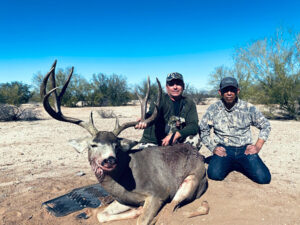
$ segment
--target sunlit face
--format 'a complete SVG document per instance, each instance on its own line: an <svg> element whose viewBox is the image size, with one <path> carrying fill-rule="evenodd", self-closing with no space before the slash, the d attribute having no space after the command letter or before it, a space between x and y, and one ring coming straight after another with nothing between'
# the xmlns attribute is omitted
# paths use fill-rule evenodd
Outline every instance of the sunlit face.
<svg viewBox="0 0 300 225"><path fill-rule="evenodd" d="M168 94L171 98L175 98L175 99L181 96L183 92L184 88L184 85L182 81L181 80L177 80L175 79L169 82L167 82L166 87L166 89Z"/></svg>
<svg viewBox="0 0 300 225"><path fill-rule="evenodd" d="M232 104L234 103L236 98L240 91L240 89L230 86L228 87L227 87L223 89L218 91L220 96L222 96L222 97L226 104Z"/></svg>

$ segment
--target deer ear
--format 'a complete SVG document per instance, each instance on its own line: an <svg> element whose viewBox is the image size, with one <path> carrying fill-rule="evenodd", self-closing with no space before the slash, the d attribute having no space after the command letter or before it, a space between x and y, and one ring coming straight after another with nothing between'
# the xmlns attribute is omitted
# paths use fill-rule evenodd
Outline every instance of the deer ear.
<svg viewBox="0 0 300 225"><path fill-rule="evenodd" d="M87 137L76 139L72 139L68 141L69 145L70 145L79 153L81 153L88 148L89 143L91 142L92 138L91 136L85 136Z"/></svg>
<svg viewBox="0 0 300 225"><path fill-rule="evenodd" d="M118 138L121 146L122 150L123 151L125 152L130 150L131 149L136 145L139 143L137 141L133 141L128 139L122 138Z"/></svg>

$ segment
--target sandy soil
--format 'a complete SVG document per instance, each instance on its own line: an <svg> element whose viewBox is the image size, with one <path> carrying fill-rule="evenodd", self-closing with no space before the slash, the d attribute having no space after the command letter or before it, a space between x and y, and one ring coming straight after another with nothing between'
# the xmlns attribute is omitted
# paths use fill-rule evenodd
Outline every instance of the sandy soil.
<svg viewBox="0 0 300 225"><path fill-rule="evenodd" d="M76 220L75 216L79 213L74 213L67 216L58 218L50 214L41 206L43 202L62 195L75 188L96 183L96 179L91 171L87 158L87 151L79 154L68 144L68 140L89 135L81 127L57 121L50 118L40 107L42 120L29 122L0 122L0 224L6 225L17 224L49 225L58 224L72 225L83 224L97 224L97 220L93 218L86 220ZM271 121L272 131L269 139L260 154L272 173L272 182L268 185L257 185L239 173L233 172L223 182L209 181L209 187L206 193L199 199L171 214L166 217L164 224L187 225L195 224L234 225L247 224L252 225L267 224L282 225L286 224L293 225L300 224L300 171L299 167L300 157L299 147L300 141L300 123L293 121ZM101 108L105 110L113 110L120 118L120 122L135 120L139 115L140 110L138 106L128 106L124 107ZM210 211L208 215L188 219L182 216L182 211L189 211L200 205L203 200L209 201ZM82 108L72 109L66 108L62 110L67 115L87 120L91 108ZM103 119L96 115L95 122L99 130L112 130L114 125L114 119ZM137 140L141 137L141 132L130 128L123 132L121 136ZM109 223L114 225L129 224L135 224L137 220L125 220L127 221ZM208 106L198 106L199 119L200 119ZM211 153L203 146L200 152L207 156ZM257 138L257 130L253 129L254 138ZM77 172L83 172L85 176L79 176ZM93 110L99 110L100 108L93 108Z"/></svg>

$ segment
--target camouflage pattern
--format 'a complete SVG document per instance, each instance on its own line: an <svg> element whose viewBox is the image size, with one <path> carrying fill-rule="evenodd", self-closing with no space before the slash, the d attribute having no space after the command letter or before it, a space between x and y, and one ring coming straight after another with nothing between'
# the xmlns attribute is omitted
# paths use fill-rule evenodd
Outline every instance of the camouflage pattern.
<svg viewBox="0 0 300 225"><path fill-rule="evenodd" d="M185 127L185 118L176 116L171 116L168 122L167 127L167 134L173 134ZM190 135L180 142L189 144L198 150L200 150L201 146L201 139L199 134L195 134L197 135ZM159 146L157 144L149 143L139 143L132 149L139 149L139 150L143 149L147 147L155 146ZM175 143L179 143L178 141Z"/></svg>
<svg viewBox="0 0 300 225"><path fill-rule="evenodd" d="M168 134L173 133L180 130L185 127L185 118L176 116L171 116L168 122L169 132ZM191 135L184 139L183 143L187 143L189 144L198 150L200 150L201 146L201 139L199 135L200 134L195 134L197 135Z"/></svg>
<svg viewBox="0 0 300 225"><path fill-rule="evenodd" d="M182 74L181 74L177 72L173 72L173 73L168 74L166 80L166 82L168 82L174 79L184 81L183 78Z"/></svg>
<svg viewBox="0 0 300 225"><path fill-rule="evenodd" d="M186 138L183 143L185 143L189 144L199 151L201 148L202 147L200 135L198 134L196 135L191 135ZM132 148L132 150L141 150L148 147L158 146L157 144L149 143L138 143L137 145Z"/></svg>
<svg viewBox="0 0 300 225"><path fill-rule="evenodd" d="M251 104L239 99L238 99L237 103L229 110L225 107L222 101L220 100L210 106L207 110L202 119L200 123L201 136L203 144L212 152L218 144L227 146L240 147L248 144L252 144L252 136L250 126L254 126L260 130L258 138L262 139L266 141L268 137L271 130L270 123L256 107ZM213 128L214 134L212 139L210 136L210 130Z"/></svg>
<svg viewBox="0 0 300 225"><path fill-rule="evenodd" d="M198 135L191 135L186 138L184 142L185 143L189 144L195 148L199 151L201 148L202 147L200 134L196 134Z"/></svg>
<svg viewBox="0 0 300 225"><path fill-rule="evenodd" d="M185 125L185 118L176 116L171 116L167 123L169 130L168 134L172 133L176 133L175 132L182 129Z"/></svg>
<svg viewBox="0 0 300 225"><path fill-rule="evenodd" d="M185 127L185 120L183 117L175 116L171 116L168 122L169 132L168 134L173 134ZM199 135L200 134L195 134L197 135L191 135L185 138L183 142L183 143L187 143L189 144L198 150L200 150L201 146L201 139Z"/></svg>
<svg viewBox="0 0 300 225"><path fill-rule="evenodd" d="M132 148L132 150L141 150L145 148L150 147L159 146L157 144L149 143L138 143L137 145Z"/></svg>

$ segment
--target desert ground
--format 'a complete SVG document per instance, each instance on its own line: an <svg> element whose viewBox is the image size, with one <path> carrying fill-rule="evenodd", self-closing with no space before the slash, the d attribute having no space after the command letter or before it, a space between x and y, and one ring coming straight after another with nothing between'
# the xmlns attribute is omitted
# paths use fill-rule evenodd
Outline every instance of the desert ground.
<svg viewBox="0 0 300 225"><path fill-rule="evenodd" d="M41 120L14 122L0 122L0 224L7 225L51 225L56 224L61 225L98 224L96 217L85 220L79 220L75 218L81 211L62 217L56 217L50 214L41 206L43 202L67 193L75 188L97 183L96 179L90 168L87 158L87 152L78 153L68 144L68 140L88 136L88 132L76 125L56 121L46 114L41 107L36 107L40 112ZM295 225L300 224L300 127L300 122L292 121L275 121L271 121L272 128L271 135L259 154L270 170L272 175L272 182L267 185L259 185L251 181L241 174L236 172L231 173L224 181L220 182L209 180L209 186L207 192L199 199L181 208L174 213L166 214L166 218L160 224L189 225L261 225ZM122 107L80 108L62 108L65 115L87 120L91 110L112 110L120 119L120 123L135 120L139 117L140 110L138 106L124 106ZM191 211L200 205L205 199L211 207L208 215L191 218L186 218L181 214L185 211ZM115 120L102 118L95 113L95 123L99 130L113 130ZM129 128L119 136L137 140L141 137L142 131ZM136 223L136 219L108 223L116 225L126 224L131 225ZM199 118L203 115L208 105L197 106ZM203 146L200 152L208 157L211 153ZM253 128L253 136L256 141L258 131Z"/></svg>

